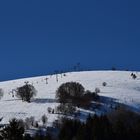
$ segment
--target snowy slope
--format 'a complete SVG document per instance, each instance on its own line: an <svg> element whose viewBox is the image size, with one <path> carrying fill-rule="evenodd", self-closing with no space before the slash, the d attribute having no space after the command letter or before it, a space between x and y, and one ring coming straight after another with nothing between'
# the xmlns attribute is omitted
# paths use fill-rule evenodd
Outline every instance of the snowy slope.
<svg viewBox="0 0 140 140"><path fill-rule="evenodd" d="M118 101L119 102L124 103L140 111L140 73L136 71L136 73L138 77L135 81L130 77L131 72L117 71L89 71L85 72L78 72L66 73L66 76L64 76L58 75L58 83L56 80L56 75L49 76L45 76L30 78L16 80L3 82L0 82L0 86L4 91L4 96L0 101L0 117L4 117L1 123L6 123L10 120L9 119L14 117L19 118L25 119L26 117L35 116L36 120L40 119L42 115L47 114L48 117L50 124L57 116L52 114L48 114L47 113L47 108L50 107L55 108L58 104L55 99L55 92L56 90L62 83L70 81L74 81L79 82L88 90L94 91L96 87L100 87L101 91L100 95L117 99ZM29 83L34 85L38 92L37 95L34 100L30 103L23 102L15 97L12 97L12 93L11 92L18 87L24 85L24 81L29 81ZM103 82L107 82L107 86L103 88L102 84ZM48 84L46 84L46 78L48 78Z"/></svg>

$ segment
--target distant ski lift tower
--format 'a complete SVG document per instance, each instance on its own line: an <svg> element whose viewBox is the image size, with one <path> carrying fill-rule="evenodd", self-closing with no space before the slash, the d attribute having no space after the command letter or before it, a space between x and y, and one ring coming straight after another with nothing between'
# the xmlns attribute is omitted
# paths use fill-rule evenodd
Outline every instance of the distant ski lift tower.
<svg viewBox="0 0 140 140"><path fill-rule="evenodd" d="M58 83L58 70L55 71L56 76L56 80Z"/></svg>
<svg viewBox="0 0 140 140"><path fill-rule="evenodd" d="M81 65L79 61L77 64L77 70L80 71L80 65Z"/></svg>
<svg viewBox="0 0 140 140"><path fill-rule="evenodd" d="M48 78L46 76L45 81L46 79L46 84L48 84Z"/></svg>
<svg viewBox="0 0 140 140"><path fill-rule="evenodd" d="M61 69L61 79L63 76L63 71Z"/></svg>
<svg viewBox="0 0 140 140"><path fill-rule="evenodd" d="M73 67L74 69L74 71L80 71L81 65L82 64L78 63Z"/></svg>

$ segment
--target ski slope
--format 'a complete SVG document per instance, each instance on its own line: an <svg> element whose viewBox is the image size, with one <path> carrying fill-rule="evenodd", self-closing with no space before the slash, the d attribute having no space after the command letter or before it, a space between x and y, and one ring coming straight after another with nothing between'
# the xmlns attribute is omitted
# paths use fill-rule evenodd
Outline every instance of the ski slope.
<svg viewBox="0 0 140 140"><path fill-rule="evenodd" d="M66 73L66 76L59 74L58 75L58 81L57 83L56 76L57 75L52 75L37 77L22 79L8 81L4 82L0 82L0 86L4 91L4 96L0 101L0 118L3 117L2 124L7 123L8 123L9 119L13 118L24 119L28 117L34 116L37 121L39 121L40 120L42 115L46 114L47 115L49 124L50 124L57 118L57 114L48 114L47 109L49 107L55 108L58 104L55 99L55 93L58 87L63 83L73 81L79 82L84 86L86 90L89 90L94 91L96 87L100 88L101 92L99 95L116 99L118 102L123 103L131 107L140 111L140 72L135 72L137 76L136 80L132 79L131 74L131 72L121 71L87 71L83 72L72 72ZM14 93L14 89L18 87L23 86L25 81L27 81L35 87L38 92L37 91L37 96L35 97L31 103L27 103L20 100L15 96L13 98ZM108 83L106 87L103 87L102 84L104 82ZM46 78L48 79L46 84Z"/></svg>

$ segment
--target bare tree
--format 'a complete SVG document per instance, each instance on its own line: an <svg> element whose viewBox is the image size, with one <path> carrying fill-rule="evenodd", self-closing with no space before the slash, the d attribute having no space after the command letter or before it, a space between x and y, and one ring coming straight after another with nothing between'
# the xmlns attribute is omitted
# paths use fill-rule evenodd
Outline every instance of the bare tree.
<svg viewBox="0 0 140 140"><path fill-rule="evenodd" d="M101 92L99 88L95 88L95 93L97 94Z"/></svg>

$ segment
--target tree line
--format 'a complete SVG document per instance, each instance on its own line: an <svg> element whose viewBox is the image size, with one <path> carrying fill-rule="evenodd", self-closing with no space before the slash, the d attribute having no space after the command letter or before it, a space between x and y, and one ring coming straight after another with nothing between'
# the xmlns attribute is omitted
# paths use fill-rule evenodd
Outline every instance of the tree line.
<svg viewBox="0 0 140 140"><path fill-rule="evenodd" d="M75 119L71 119L64 117L60 118L57 122L57 124L53 125L53 128L58 130L58 134L55 138L54 136L51 132L47 131L46 130L46 135L42 135L38 133L33 137L29 135L24 135L24 133L25 129L23 124L22 121L16 119L12 119L9 123L4 129L0 131L0 140L139 140L140 138L140 115L138 114L125 109L120 109L111 113L107 115L96 116L98 115L91 116L90 114L85 122L81 122L80 120Z"/></svg>

